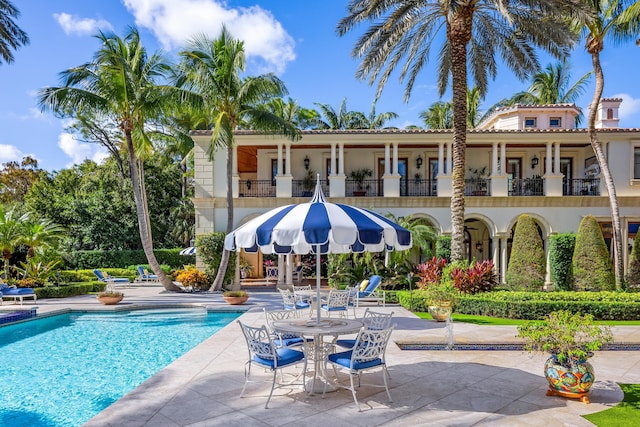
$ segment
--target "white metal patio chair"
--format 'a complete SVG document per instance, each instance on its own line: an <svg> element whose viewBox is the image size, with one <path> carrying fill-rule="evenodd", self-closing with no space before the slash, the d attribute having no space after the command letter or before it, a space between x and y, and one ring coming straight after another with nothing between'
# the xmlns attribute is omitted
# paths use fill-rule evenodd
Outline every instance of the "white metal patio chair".
<svg viewBox="0 0 640 427"><path fill-rule="evenodd" d="M289 333L280 333L275 331L272 326L273 322L283 320L297 318L295 310L268 310L263 308L268 326L272 335L274 343L277 347L286 347L303 345L306 339L299 334Z"/></svg>
<svg viewBox="0 0 640 427"><path fill-rule="evenodd" d="M377 312L366 308L362 320L368 330L381 330L389 328L391 325L393 312L387 313ZM335 342L336 345L345 348L353 348L357 339L340 339Z"/></svg>
<svg viewBox="0 0 640 427"><path fill-rule="evenodd" d="M333 314L338 314L340 317L347 318L349 304L349 300L350 296L349 291L339 290L331 290L327 299L326 303L320 304L320 309L328 314L329 318Z"/></svg>

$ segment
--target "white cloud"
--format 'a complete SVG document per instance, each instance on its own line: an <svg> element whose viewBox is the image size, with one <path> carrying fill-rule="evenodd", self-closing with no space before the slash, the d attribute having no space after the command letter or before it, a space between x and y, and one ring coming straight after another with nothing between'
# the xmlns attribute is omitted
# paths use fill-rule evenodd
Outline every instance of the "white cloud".
<svg viewBox="0 0 640 427"><path fill-rule="evenodd" d="M610 96L613 98L622 98L622 103L620 104L619 115L619 119L629 119L635 116L636 125L633 126L638 128L638 119L637 115L640 111L640 99L635 99L630 95L625 93L621 93Z"/></svg>
<svg viewBox="0 0 640 427"><path fill-rule="evenodd" d="M0 163L5 163L11 161L16 161L20 162L24 156L24 155L16 146L4 144L0 144Z"/></svg>
<svg viewBox="0 0 640 427"><path fill-rule="evenodd" d="M76 15L71 15L67 13L56 13L52 15L67 35L93 35L99 30L111 30L112 26L108 21L100 19L82 18Z"/></svg>
<svg viewBox="0 0 640 427"><path fill-rule="evenodd" d="M286 69L287 64L295 59L294 40L270 12L258 6L243 8L230 8L224 0L184 0L177 2L173 0L123 0L125 5L132 13L138 26L147 28L152 31L166 49L180 48L194 35L203 33L212 38L217 37L224 23L234 37L244 41L247 60L261 72L270 71L280 74Z"/></svg>
<svg viewBox="0 0 640 427"><path fill-rule="evenodd" d="M97 163L101 163L108 155L108 153L98 145L89 143L85 143L78 141L71 133L63 133L59 135L58 142L59 147L65 154L71 158L71 164L67 166L69 167L75 164L80 164L86 159L90 159Z"/></svg>

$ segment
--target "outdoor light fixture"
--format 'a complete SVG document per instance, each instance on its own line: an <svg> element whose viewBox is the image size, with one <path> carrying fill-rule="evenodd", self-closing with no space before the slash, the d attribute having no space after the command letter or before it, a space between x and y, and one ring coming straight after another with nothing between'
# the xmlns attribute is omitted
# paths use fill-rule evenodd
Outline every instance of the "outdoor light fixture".
<svg viewBox="0 0 640 427"><path fill-rule="evenodd" d="M483 249L483 245L481 241L478 241L475 246L477 252L482 253Z"/></svg>
<svg viewBox="0 0 640 427"><path fill-rule="evenodd" d="M309 170L310 160L308 157L309 156L305 156L304 160L304 164L305 170Z"/></svg>
<svg viewBox="0 0 640 427"><path fill-rule="evenodd" d="M420 169L423 163L423 160L420 154L416 159L416 168L419 169Z"/></svg>
<svg viewBox="0 0 640 427"><path fill-rule="evenodd" d="M246 186L249 191L251 189L251 185L252 185L250 180L247 180L246 182Z"/></svg>
<svg viewBox="0 0 640 427"><path fill-rule="evenodd" d="M531 165L532 169L535 169L539 162L539 161L536 155L534 155L534 156L531 160Z"/></svg>

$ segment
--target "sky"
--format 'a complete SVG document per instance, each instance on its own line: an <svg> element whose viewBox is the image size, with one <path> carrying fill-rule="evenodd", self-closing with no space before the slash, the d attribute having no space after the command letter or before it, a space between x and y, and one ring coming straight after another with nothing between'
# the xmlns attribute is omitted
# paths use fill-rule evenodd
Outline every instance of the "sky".
<svg viewBox="0 0 640 427"><path fill-rule="evenodd" d="M355 75L359 62L351 56L353 44L366 28L358 27L344 37L338 37L335 27L346 14L347 1L269 0L118 0L83 1L70 0L12 0L21 13L16 23L30 36L30 43L14 52L15 60L12 64L0 63L0 163L19 161L27 155L37 158L40 169L57 171L80 163L87 158L100 162L107 154L99 145L79 141L64 130L71 122L40 110L36 96L39 89L59 85L59 72L90 61L100 45L94 35L100 30L124 35L130 26L136 26L149 53L161 50L173 61L188 39L197 34L205 34L212 38L218 37L223 22L235 37L244 41L249 75L273 72L286 84L290 97L306 108L316 108L315 103L328 104L337 110L342 100L346 99L348 109L370 113L376 90L367 83L356 79ZM621 97L620 127L640 127L640 49L633 43L617 47L606 45L601 57L605 78L604 97ZM408 102L404 103L404 85L400 82L398 73L393 74L376 105L376 113L395 112L400 117L388 124L402 128L412 124L421 126L420 113L439 100L436 85L437 56L433 55L417 81ZM496 102L528 87L530 83L517 80L509 69L501 67L480 109L487 109ZM591 59L580 42L571 55L572 83L591 69ZM593 78L576 104L586 110L593 94ZM541 54L540 61L543 67L555 60ZM443 99L450 100L450 92Z"/></svg>

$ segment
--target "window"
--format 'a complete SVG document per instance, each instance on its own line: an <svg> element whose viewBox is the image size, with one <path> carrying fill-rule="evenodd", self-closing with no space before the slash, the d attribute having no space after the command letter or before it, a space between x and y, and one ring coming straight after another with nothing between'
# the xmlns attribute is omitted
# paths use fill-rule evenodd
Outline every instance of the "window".
<svg viewBox="0 0 640 427"><path fill-rule="evenodd" d="M534 128L537 126L536 119L537 118L527 117L529 118L525 118L524 123L525 128Z"/></svg>
<svg viewBox="0 0 640 427"><path fill-rule="evenodd" d="M554 128L558 128L561 127L561 118L559 117L551 117L550 120L550 124L549 122L550 127Z"/></svg>
<svg viewBox="0 0 640 427"><path fill-rule="evenodd" d="M640 179L640 147L635 147L634 150L634 162L633 179Z"/></svg>
<svg viewBox="0 0 640 427"><path fill-rule="evenodd" d="M609 108L607 110L607 118L608 120L612 120L614 118L613 115L613 109Z"/></svg>

